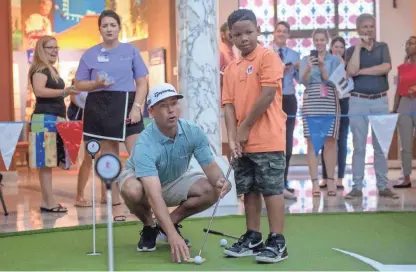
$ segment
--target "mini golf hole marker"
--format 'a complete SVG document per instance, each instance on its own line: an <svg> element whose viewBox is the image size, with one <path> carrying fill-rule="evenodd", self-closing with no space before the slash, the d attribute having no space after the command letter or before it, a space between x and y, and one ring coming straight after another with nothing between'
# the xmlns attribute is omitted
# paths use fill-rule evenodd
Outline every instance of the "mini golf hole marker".
<svg viewBox="0 0 416 272"><path fill-rule="evenodd" d="M93 251L88 253L87 254L87 255L94 256L100 255L103 253L101 252L97 252L96 249L96 215L95 194L95 171L92 171L92 200L93 198L92 205L92 210L93 226L92 231L93 229ZM100 143L96 140L93 139L89 141L88 142L86 146L86 151L88 152L92 159L92 169L96 168L95 167L95 156L99 153L100 149Z"/></svg>
<svg viewBox="0 0 416 272"><path fill-rule="evenodd" d="M107 236L108 240L108 271L114 271L114 257L113 234L113 229L112 206L112 196L111 187L112 183L119 175L121 171L121 163L119 159L115 155L111 154L103 154L97 161L96 167L96 171L99 176L106 186L107 215L107 228L108 232Z"/></svg>

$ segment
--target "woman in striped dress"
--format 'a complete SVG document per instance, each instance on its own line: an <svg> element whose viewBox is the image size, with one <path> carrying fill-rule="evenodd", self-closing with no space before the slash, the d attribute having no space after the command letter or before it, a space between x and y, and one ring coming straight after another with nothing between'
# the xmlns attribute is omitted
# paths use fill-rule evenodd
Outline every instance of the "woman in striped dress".
<svg viewBox="0 0 416 272"><path fill-rule="evenodd" d="M318 180L318 161L314 151L314 147L310 135L310 131L306 117L320 115L336 115L326 135L327 136L324 145L324 157L327 173L328 196L336 196L336 189L334 179L335 168L337 161L337 143L340 118L340 109L337 90L332 83L327 81L333 72L340 64L340 58L327 52L327 46L329 42L329 35L326 30L316 29L312 36L314 45L316 49L310 55L303 58L300 64L300 81L306 87L303 98L303 102L302 115L304 131L304 136L307 140L308 149L307 152L308 165L313 185L313 197L320 197L320 190Z"/></svg>

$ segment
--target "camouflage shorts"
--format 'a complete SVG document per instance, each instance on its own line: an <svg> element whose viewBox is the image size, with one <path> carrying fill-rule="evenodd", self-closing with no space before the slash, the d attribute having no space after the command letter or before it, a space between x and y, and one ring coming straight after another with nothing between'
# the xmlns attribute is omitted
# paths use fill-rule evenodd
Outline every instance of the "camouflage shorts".
<svg viewBox="0 0 416 272"><path fill-rule="evenodd" d="M286 159L284 152L266 152L262 153L248 153L246 154L235 162L234 171L237 190L238 195L254 192L260 193L264 196L279 195L283 193L284 187L284 178Z"/></svg>

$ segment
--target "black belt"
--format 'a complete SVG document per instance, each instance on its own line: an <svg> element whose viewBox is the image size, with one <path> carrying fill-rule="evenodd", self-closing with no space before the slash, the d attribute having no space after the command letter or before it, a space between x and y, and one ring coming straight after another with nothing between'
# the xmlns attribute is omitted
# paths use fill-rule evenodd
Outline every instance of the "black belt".
<svg viewBox="0 0 416 272"><path fill-rule="evenodd" d="M356 97L368 99L376 99L381 98L387 96L387 92L385 92L378 94L372 94L370 95L366 94L362 94L354 92L351 92L350 95L354 97Z"/></svg>

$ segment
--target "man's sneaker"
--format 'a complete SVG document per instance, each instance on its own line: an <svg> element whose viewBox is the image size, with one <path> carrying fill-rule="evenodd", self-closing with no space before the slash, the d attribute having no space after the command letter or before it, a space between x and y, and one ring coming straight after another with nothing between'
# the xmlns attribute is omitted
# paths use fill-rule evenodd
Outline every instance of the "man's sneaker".
<svg viewBox="0 0 416 272"><path fill-rule="evenodd" d="M276 263L284 260L288 258L287 246L286 245L284 236L279 234L274 233L270 233L266 241L266 245L255 258L257 262L264 263Z"/></svg>
<svg viewBox="0 0 416 272"><path fill-rule="evenodd" d="M400 197L391 190L392 189L386 188L385 189L379 190L379 196L388 198L397 199Z"/></svg>
<svg viewBox="0 0 416 272"><path fill-rule="evenodd" d="M346 195L345 194L345 199L352 199L362 197L363 195L362 191L354 188Z"/></svg>
<svg viewBox="0 0 416 272"><path fill-rule="evenodd" d="M155 251L156 249L156 242L157 236L159 232L158 228L155 226L144 226L140 234L141 235L140 240L137 247L137 251L142 252L146 252Z"/></svg>
<svg viewBox="0 0 416 272"><path fill-rule="evenodd" d="M165 232L163 231L162 227L158 225L159 232L158 239L159 240L163 241L168 242L168 238ZM182 228L182 225L178 224L174 224L175 228L180 236L184 239L185 242L188 247L191 247L191 244L189 240L185 238L184 238L179 229Z"/></svg>
<svg viewBox="0 0 416 272"><path fill-rule="evenodd" d="M245 234L241 236L239 240L230 247L229 247L224 250L224 254L231 257L242 257L253 256L257 255L260 251L259 250L264 247L263 239L262 238L262 234L259 232L248 230Z"/></svg>

